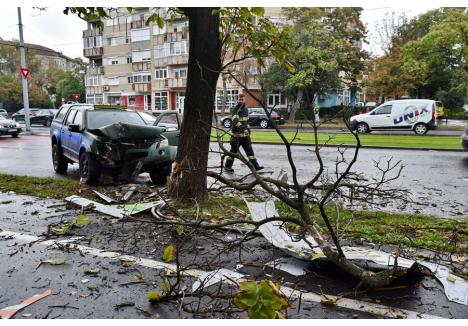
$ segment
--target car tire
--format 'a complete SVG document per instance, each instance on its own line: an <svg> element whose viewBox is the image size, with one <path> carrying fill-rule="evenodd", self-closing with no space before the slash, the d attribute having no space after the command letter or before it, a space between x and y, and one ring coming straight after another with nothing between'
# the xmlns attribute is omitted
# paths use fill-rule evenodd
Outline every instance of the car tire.
<svg viewBox="0 0 468 326"><path fill-rule="evenodd" d="M51 120L49 119L48 118L44 124L44 126L49 127L51 124Z"/></svg>
<svg viewBox="0 0 468 326"><path fill-rule="evenodd" d="M414 131L416 135L421 135L421 136L426 134L428 130L428 128L426 124L424 123L419 123L415 125L413 131Z"/></svg>
<svg viewBox="0 0 468 326"><path fill-rule="evenodd" d="M166 184L167 182L167 177L170 176L172 169L172 165L165 165L167 166L160 167L154 170L149 172L150 176L151 179L154 185L158 186L162 186Z"/></svg>
<svg viewBox="0 0 468 326"><path fill-rule="evenodd" d="M222 123L224 127L229 129L230 127L231 129L232 124L232 120L228 118L224 119Z"/></svg>
<svg viewBox="0 0 468 326"><path fill-rule="evenodd" d="M356 131L359 133L363 133L361 134L367 133L371 132L370 131L368 124L363 122L361 122L356 125Z"/></svg>
<svg viewBox="0 0 468 326"><path fill-rule="evenodd" d="M15 134L10 135L14 138L16 138L20 135L17 133Z"/></svg>
<svg viewBox="0 0 468 326"><path fill-rule="evenodd" d="M79 165L79 169L80 177L85 184L91 185L96 184L101 174L101 167L99 163L90 153L84 152L80 155Z"/></svg>
<svg viewBox="0 0 468 326"><path fill-rule="evenodd" d="M53 144L52 151L52 159L54 170L57 173L61 174L65 174L67 170L68 166L68 162L66 158L62 154L61 150L57 144Z"/></svg>
<svg viewBox="0 0 468 326"><path fill-rule="evenodd" d="M259 124L260 128L265 129L269 128L269 121L265 119L261 119L263 120L260 120Z"/></svg>

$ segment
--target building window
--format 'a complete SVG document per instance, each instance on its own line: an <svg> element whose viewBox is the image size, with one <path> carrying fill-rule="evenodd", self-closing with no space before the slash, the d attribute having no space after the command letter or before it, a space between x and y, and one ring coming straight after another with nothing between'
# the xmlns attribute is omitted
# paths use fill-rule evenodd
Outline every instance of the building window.
<svg viewBox="0 0 468 326"><path fill-rule="evenodd" d="M174 69L174 78L176 79L183 78L183 79L187 78L187 68L178 68Z"/></svg>
<svg viewBox="0 0 468 326"><path fill-rule="evenodd" d="M127 56L127 64L131 64L132 62L132 56Z"/></svg>
<svg viewBox="0 0 468 326"><path fill-rule="evenodd" d="M170 55L174 55L185 54L186 52L186 41L181 41L177 42L174 42L170 43Z"/></svg>
<svg viewBox="0 0 468 326"><path fill-rule="evenodd" d="M161 69L156 69L156 79L167 79L168 72L167 68L159 68Z"/></svg>
<svg viewBox="0 0 468 326"><path fill-rule="evenodd" d="M86 95L86 103L91 104L103 104L103 95L101 94L92 94L90 95Z"/></svg>
<svg viewBox="0 0 468 326"><path fill-rule="evenodd" d="M184 29L186 29L188 25L187 22L181 22L179 23L173 23L172 28L173 26L173 32L175 33L184 31Z"/></svg>
<svg viewBox="0 0 468 326"><path fill-rule="evenodd" d="M135 97L136 96L128 96L128 104L131 105L135 105L136 100Z"/></svg>
<svg viewBox="0 0 468 326"><path fill-rule="evenodd" d="M94 75L96 76L90 75L92 76L86 76L85 82L85 86L99 86L100 84L100 76Z"/></svg>
<svg viewBox="0 0 468 326"><path fill-rule="evenodd" d="M155 95L155 106L156 110L167 110L168 108L168 96L167 92L156 92Z"/></svg>
<svg viewBox="0 0 468 326"><path fill-rule="evenodd" d="M151 82L151 75L146 73L147 74L139 74L131 76L128 77L128 82L129 84L136 83L144 83Z"/></svg>
<svg viewBox="0 0 468 326"><path fill-rule="evenodd" d="M162 28L160 28L157 24L153 25L153 35L161 35L166 33L166 28L167 24L166 22Z"/></svg>
<svg viewBox="0 0 468 326"><path fill-rule="evenodd" d="M151 54L149 50L144 50L146 51L136 51L132 52L132 62L136 62L149 61L151 60Z"/></svg>
<svg viewBox="0 0 468 326"><path fill-rule="evenodd" d="M148 41L150 38L150 29L148 28L144 28L142 29L135 29L131 31L131 36L132 42Z"/></svg>
<svg viewBox="0 0 468 326"><path fill-rule="evenodd" d="M286 102L286 98L285 98L284 94L280 93L274 93L272 94L268 94L268 106L271 107L278 107L285 106Z"/></svg>
<svg viewBox="0 0 468 326"><path fill-rule="evenodd" d="M113 46L120 45L125 43L125 38L123 37L110 37L112 38L107 38L107 45L109 46Z"/></svg>
<svg viewBox="0 0 468 326"><path fill-rule="evenodd" d="M226 90L226 108L229 109L235 106L237 103L239 92L237 89L230 89ZM216 100L216 109L219 110L222 108L224 95L223 97L223 90L219 90L217 91Z"/></svg>
<svg viewBox="0 0 468 326"><path fill-rule="evenodd" d="M339 93L337 95L337 105L345 105L345 106L350 104L351 96L351 92L348 90L344 89Z"/></svg>
<svg viewBox="0 0 468 326"><path fill-rule="evenodd" d="M118 58L116 57L112 58L108 58L108 64L111 65L115 65L119 64Z"/></svg>

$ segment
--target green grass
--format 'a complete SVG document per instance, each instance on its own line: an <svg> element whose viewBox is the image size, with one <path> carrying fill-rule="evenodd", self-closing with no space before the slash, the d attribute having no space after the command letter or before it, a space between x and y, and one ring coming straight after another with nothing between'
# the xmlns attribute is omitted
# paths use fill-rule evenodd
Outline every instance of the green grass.
<svg viewBox="0 0 468 326"><path fill-rule="evenodd" d="M409 135L387 135L365 134L359 136L362 146L393 147L397 147L418 149L422 148L435 149L462 149L459 136L435 136L427 135L423 136ZM338 134L340 133L317 133L318 143L322 144L326 142L333 145L355 145L356 141L353 135L348 133ZM281 143L281 139L276 132L257 132L253 131L251 137L253 142ZM314 143L314 134L311 132L299 132L295 139L295 143L300 144L310 144ZM295 134L294 132L283 132L288 141L292 140ZM229 140L229 136L225 136L224 140ZM215 140L215 132L211 135Z"/></svg>
<svg viewBox="0 0 468 326"><path fill-rule="evenodd" d="M45 198L63 199L69 196L78 194L77 192L79 188L79 182L74 180L49 178L43 178L24 176L20 176L4 174L0 174L0 191L4 192L7 191L13 191L18 194L29 195Z"/></svg>

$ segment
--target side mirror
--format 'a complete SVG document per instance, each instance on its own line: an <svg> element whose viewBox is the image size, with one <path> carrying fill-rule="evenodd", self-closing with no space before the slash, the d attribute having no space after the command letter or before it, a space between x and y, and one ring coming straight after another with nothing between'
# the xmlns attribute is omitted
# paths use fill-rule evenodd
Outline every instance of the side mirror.
<svg viewBox="0 0 468 326"><path fill-rule="evenodd" d="M68 126L68 130L71 132L80 132L80 126L76 124L73 124Z"/></svg>

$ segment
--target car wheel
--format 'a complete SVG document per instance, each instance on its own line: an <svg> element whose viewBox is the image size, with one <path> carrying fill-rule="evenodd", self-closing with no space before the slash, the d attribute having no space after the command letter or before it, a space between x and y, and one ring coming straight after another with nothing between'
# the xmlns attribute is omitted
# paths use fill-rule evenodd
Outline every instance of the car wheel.
<svg viewBox="0 0 468 326"><path fill-rule="evenodd" d="M57 144L54 144L52 148L52 159L54 170L57 173L62 174L66 173L68 167L68 163L66 158L62 154L61 150Z"/></svg>
<svg viewBox="0 0 468 326"><path fill-rule="evenodd" d="M167 182L167 177L170 176L172 169L172 165L167 165L156 169L152 171L150 171L150 177L154 185L161 186L165 185Z"/></svg>
<svg viewBox="0 0 468 326"><path fill-rule="evenodd" d="M12 134L13 139L14 138L17 138L19 135L17 132L16 134Z"/></svg>
<svg viewBox="0 0 468 326"><path fill-rule="evenodd" d="M47 119L44 124L44 126L45 126L49 127L51 124L51 120L49 119Z"/></svg>
<svg viewBox="0 0 468 326"><path fill-rule="evenodd" d="M223 126L226 128L231 128L232 124L232 123L231 119L227 118L228 119L224 119L223 122Z"/></svg>
<svg viewBox="0 0 468 326"><path fill-rule="evenodd" d="M99 164L95 158L90 154L86 152L83 152L80 157L79 164L79 168L80 176L83 182L90 185L97 183L101 173L101 168Z"/></svg>
<svg viewBox="0 0 468 326"><path fill-rule="evenodd" d="M356 131L359 133L368 133L369 131L369 127L366 123L362 122L358 123L356 127Z"/></svg>
<svg viewBox="0 0 468 326"><path fill-rule="evenodd" d="M427 133L428 129L426 124L422 123L419 123L415 125L414 130L415 134L418 135L425 135Z"/></svg>
<svg viewBox="0 0 468 326"><path fill-rule="evenodd" d="M262 119L259 124L259 126L263 129L267 129L269 126L269 121L265 119Z"/></svg>

